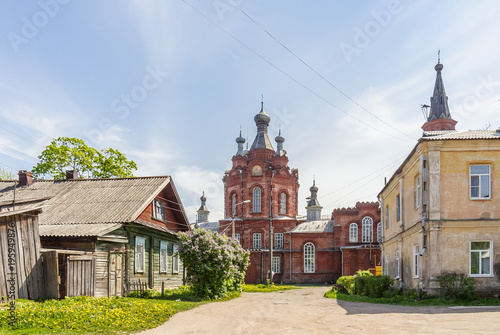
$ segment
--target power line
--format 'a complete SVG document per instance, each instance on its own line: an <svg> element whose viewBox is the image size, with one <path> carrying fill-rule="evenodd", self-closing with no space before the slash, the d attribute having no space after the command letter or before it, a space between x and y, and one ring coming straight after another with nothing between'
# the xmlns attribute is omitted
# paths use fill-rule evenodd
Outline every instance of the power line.
<svg viewBox="0 0 500 335"><path fill-rule="evenodd" d="M348 95L337 87L331 82L307 63L303 59L297 55L285 45L274 36L270 32L257 22L249 15L244 11L236 4L231 0L230 0L233 5L242 13L262 30L275 41L279 44L292 55L318 76L324 81L348 99L370 115L389 127L413 140L413 137L401 131L374 114L369 111Z"/></svg>
<svg viewBox="0 0 500 335"><path fill-rule="evenodd" d="M27 141L37 145L38 146L42 147L43 149L44 147L44 146L27 138L12 131L4 127L1 127L0 125L0 128L6 131L11 133L12 134L24 139L24 140L28 140Z"/></svg>
<svg viewBox="0 0 500 335"><path fill-rule="evenodd" d="M251 48L229 32L223 28L195 7L189 3L185 0L182 1L207 20L213 24L233 39L251 52L274 68L293 81L311 93L325 102L339 111L354 119L359 122L383 134L397 139L403 141L410 142L412 141L404 139L385 132L375 127L355 116L343 110L321 95L317 93L310 88L306 85L302 83L283 70L277 66L260 54Z"/></svg>

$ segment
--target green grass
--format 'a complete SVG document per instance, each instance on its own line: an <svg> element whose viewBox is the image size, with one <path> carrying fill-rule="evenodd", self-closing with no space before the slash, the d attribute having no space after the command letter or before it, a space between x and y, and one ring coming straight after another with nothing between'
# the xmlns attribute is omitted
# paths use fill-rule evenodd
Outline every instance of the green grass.
<svg viewBox="0 0 500 335"><path fill-rule="evenodd" d="M147 297L142 298L136 297L123 297L97 298L81 296L68 298L61 300L47 300L38 302L20 299L16 301L16 309L17 327L11 328L9 324L7 305L0 306L0 334L126 334L156 327L163 323L176 313L191 309L207 302L193 295L189 288L183 287L173 290L166 290L163 298L159 292L144 293ZM239 296L240 292L233 292L221 300L228 300Z"/></svg>
<svg viewBox="0 0 500 335"><path fill-rule="evenodd" d="M448 300L441 297L427 297L419 298L415 293L404 295L395 295L389 298L372 298L367 296L353 295L349 295L338 292L333 289L328 291L323 295L327 298L332 298L340 300L355 302L360 302L382 304L387 304L411 306L500 306L500 298L480 298L473 300L466 300L458 299Z"/></svg>
<svg viewBox="0 0 500 335"><path fill-rule="evenodd" d="M295 289L299 289L300 287L289 285L275 284L271 286L270 285L260 284L255 285L251 284L244 284L243 287L243 292L272 292L290 290Z"/></svg>

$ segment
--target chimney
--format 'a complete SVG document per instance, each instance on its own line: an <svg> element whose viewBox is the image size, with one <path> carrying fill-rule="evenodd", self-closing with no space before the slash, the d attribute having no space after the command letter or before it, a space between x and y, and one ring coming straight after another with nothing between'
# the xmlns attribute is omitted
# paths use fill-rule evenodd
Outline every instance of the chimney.
<svg viewBox="0 0 500 335"><path fill-rule="evenodd" d="M31 180L33 179L32 172L25 170L20 170L18 174L19 178L19 186L29 186L31 185L33 181Z"/></svg>
<svg viewBox="0 0 500 335"><path fill-rule="evenodd" d="M78 179L78 171L76 170L66 170L66 179L69 180L74 179Z"/></svg>

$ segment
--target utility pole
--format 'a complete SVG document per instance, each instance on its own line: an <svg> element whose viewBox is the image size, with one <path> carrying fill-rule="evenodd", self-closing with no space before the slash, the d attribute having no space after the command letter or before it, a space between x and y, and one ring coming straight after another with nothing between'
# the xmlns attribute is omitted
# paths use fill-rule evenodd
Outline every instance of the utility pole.
<svg viewBox="0 0 500 335"><path fill-rule="evenodd" d="M270 185L269 206L269 283L272 287L273 283L273 274L272 269L273 269L272 265L273 253L273 235L272 214L272 201L273 195L272 197L273 186L274 168L273 170L271 166L271 178Z"/></svg>

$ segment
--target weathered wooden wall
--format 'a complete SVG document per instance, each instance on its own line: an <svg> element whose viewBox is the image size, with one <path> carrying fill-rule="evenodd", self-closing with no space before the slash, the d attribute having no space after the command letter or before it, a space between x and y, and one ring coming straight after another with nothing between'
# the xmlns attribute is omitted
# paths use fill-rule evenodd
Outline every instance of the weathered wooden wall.
<svg viewBox="0 0 500 335"><path fill-rule="evenodd" d="M8 234L9 224L15 224L15 259L16 267L14 276L16 279L16 298L35 299L39 298L43 296L43 269L40 254L41 249L38 229L38 215L30 213L22 213L20 214L8 215L0 217L0 296L7 296L9 283L7 281L10 277L9 263Z"/></svg>

